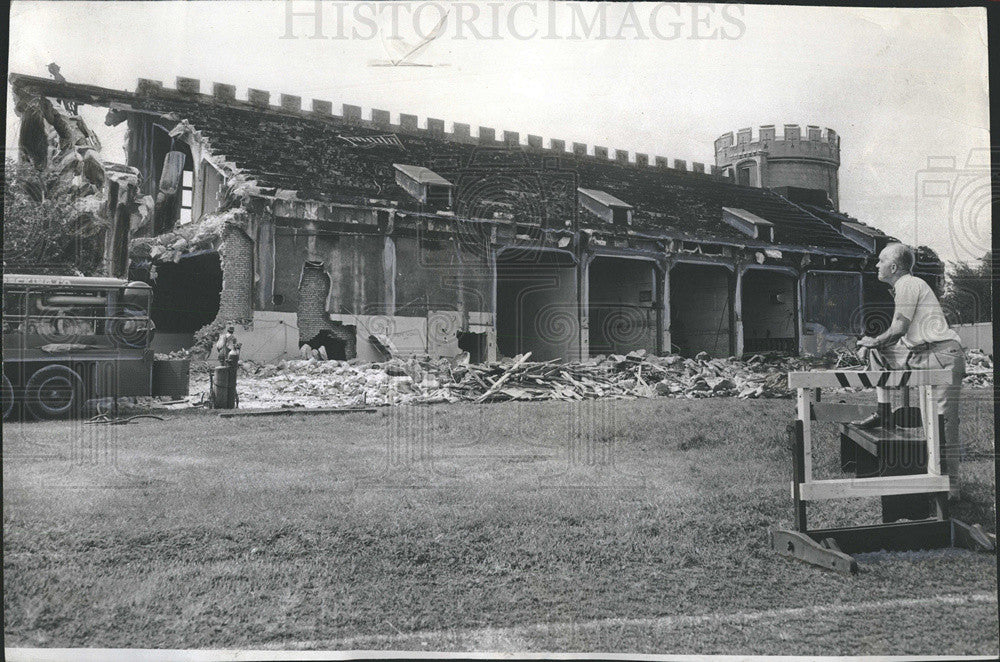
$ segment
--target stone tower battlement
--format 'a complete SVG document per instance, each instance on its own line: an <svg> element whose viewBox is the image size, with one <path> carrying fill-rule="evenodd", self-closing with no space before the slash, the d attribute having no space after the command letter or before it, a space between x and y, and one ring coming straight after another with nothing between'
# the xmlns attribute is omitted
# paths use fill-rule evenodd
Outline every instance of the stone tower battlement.
<svg viewBox="0 0 1000 662"><path fill-rule="evenodd" d="M754 136L753 128L746 128L724 134L715 140L716 166L723 175L742 185L767 188L779 188L786 187L825 191L834 208L838 208L838 171L840 163L840 136L832 129L807 124L804 134L799 124L784 124L780 136L775 125L761 125Z"/></svg>

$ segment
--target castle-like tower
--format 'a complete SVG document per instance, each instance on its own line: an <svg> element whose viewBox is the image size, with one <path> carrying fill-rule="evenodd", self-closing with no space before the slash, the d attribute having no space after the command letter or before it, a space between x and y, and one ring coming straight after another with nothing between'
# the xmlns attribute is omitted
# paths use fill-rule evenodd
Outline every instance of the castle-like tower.
<svg viewBox="0 0 1000 662"><path fill-rule="evenodd" d="M808 126L804 138L799 125L786 123L781 140L776 137L774 125L761 126L756 140L752 139L752 128L739 129L735 140L732 132L724 134L715 141L716 165L723 174L739 184L767 188L792 187L826 192L834 208L839 210L838 171L840 163L839 136L830 128L823 130L817 126Z"/></svg>

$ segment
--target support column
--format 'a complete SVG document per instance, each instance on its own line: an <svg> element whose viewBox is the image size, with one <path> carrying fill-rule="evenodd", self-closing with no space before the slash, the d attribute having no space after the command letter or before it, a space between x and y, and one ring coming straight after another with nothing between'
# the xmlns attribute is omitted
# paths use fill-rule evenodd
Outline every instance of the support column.
<svg viewBox="0 0 1000 662"><path fill-rule="evenodd" d="M586 253L580 256L578 270L579 278L578 283L579 319L579 360L589 358L589 274L590 264L594 256Z"/></svg>
<svg viewBox="0 0 1000 662"><path fill-rule="evenodd" d="M498 281L497 256L495 244L496 236L496 230L495 226L491 228L491 235L486 245L485 250L491 275L491 290L489 303L491 316L491 323L493 330L493 339L495 340L499 334L498 321ZM493 346L488 348L488 354L491 350L494 357L499 354L495 341Z"/></svg>
<svg viewBox="0 0 1000 662"><path fill-rule="evenodd" d="M746 266L738 263L736 267L735 288L733 307L734 329L735 333L734 342L734 356L738 358L742 357L744 349L744 334L742 314L742 286L743 276L746 270Z"/></svg>
<svg viewBox="0 0 1000 662"><path fill-rule="evenodd" d="M804 308L806 297L806 272L802 272L799 277L798 282L798 288L796 294L797 301L795 306L797 318L798 352L800 356L805 355L804 312ZM818 343L817 348L818 353L823 354Z"/></svg>
<svg viewBox="0 0 1000 662"><path fill-rule="evenodd" d="M252 301L254 270L254 242L244 231L228 222L223 228L222 243L219 251L222 264L223 282L217 319L222 321L235 320L252 320Z"/></svg>
<svg viewBox="0 0 1000 662"><path fill-rule="evenodd" d="M660 345L661 349L660 354L664 355L672 353L672 349L670 328L671 324L670 305L670 270L671 264L668 260L662 263L663 277L660 282L661 288L659 295L659 302L661 307L660 314Z"/></svg>
<svg viewBox="0 0 1000 662"><path fill-rule="evenodd" d="M384 314L390 316L395 315L396 291L396 246L393 237L386 235L384 239L383 258L383 304Z"/></svg>

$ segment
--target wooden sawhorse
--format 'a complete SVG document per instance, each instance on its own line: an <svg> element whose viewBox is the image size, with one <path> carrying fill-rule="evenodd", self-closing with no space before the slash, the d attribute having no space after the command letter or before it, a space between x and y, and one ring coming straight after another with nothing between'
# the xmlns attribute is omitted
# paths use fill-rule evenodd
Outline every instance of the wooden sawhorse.
<svg viewBox="0 0 1000 662"><path fill-rule="evenodd" d="M847 574L857 573L857 563L850 554L877 551L900 551L951 547L955 546L987 551L996 551L996 534L988 534L978 525L971 526L949 517L947 499L951 484L943 457L945 445L943 415L938 413L932 390L934 386L950 384L951 374L949 370L903 371L817 371L788 373L789 387L797 389L797 417L791 431L793 450L793 473L792 492L795 514L795 530L771 529L771 545L775 552ZM893 497L899 495L926 495L931 501L930 517L914 521L886 523L876 525L809 530L807 520L807 503L832 499L876 497ZM877 458L875 475L843 479L814 480L811 430L814 422L843 423L842 434ZM853 405L821 402L821 389L846 387L879 388L879 411L884 427L872 430L864 430L850 423L870 410ZM918 428L893 428L887 389L912 387L919 389L920 419ZM898 456L886 463L886 448L921 449L912 466L901 469ZM916 468L925 464L925 469L915 473Z"/></svg>

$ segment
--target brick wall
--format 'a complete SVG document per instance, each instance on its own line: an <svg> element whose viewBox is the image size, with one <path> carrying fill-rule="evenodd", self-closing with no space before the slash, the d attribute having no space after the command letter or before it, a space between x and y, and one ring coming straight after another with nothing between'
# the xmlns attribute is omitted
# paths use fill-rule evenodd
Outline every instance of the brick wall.
<svg viewBox="0 0 1000 662"><path fill-rule="evenodd" d="M225 224L223 231L220 252L223 275L223 282L218 315L218 320L250 320L252 316L253 266L253 241L244 231L230 224Z"/></svg>
<svg viewBox="0 0 1000 662"><path fill-rule="evenodd" d="M336 337L345 343L345 353L348 359L357 356L356 328L331 321L326 309L326 303L330 288L330 280L321 262L306 262L303 267L301 283L298 294L297 322L299 331L299 341L300 345L312 339L322 330L328 330Z"/></svg>

